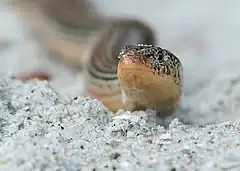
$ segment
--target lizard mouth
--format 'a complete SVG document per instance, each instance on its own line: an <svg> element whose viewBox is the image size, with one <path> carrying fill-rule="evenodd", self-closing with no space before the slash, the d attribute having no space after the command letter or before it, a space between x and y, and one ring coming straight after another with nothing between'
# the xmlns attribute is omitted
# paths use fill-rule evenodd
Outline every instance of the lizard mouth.
<svg viewBox="0 0 240 171"><path fill-rule="evenodd" d="M171 92L173 89L174 91L179 89L178 84L174 81L175 78L168 74L163 72L159 73L154 68L150 67L148 63L143 63L139 58L135 58L132 56L127 56L125 57L120 59L119 64L118 62L117 74L119 81L124 84L128 87L133 89L137 89L142 91L146 91L155 90L156 92L161 91L167 91Z"/></svg>

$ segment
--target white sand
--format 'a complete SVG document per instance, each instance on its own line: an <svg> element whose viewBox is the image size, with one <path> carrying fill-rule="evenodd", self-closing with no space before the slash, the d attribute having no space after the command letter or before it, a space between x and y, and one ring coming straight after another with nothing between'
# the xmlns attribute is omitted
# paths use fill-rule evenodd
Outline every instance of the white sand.
<svg viewBox="0 0 240 171"><path fill-rule="evenodd" d="M60 63L53 62L48 56L28 35L15 13L9 11L5 5L6 1L1 0L2 4L0 11L0 62L1 66L0 111L0 170L92 170L147 170L235 170L240 170L240 145L239 125L240 67L240 53L238 49L240 44L240 25L239 21L240 13L240 1L235 0L229 1L214 0L210 2L206 0L195 2L189 0L181 1L171 0L153 1L149 2L137 0L128 1L124 0L118 2L103 0L98 1L101 11L107 15L122 15L142 18L154 27L159 38L159 44L175 53L181 60L184 66L184 93L181 107L176 114L177 119L169 118L165 123L171 122L167 130L146 118L144 112L136 112L134 116L120 111L118 118L112 119L111 114L100 102L82 97L82 74L73 72L70 68ZM35 68L43 68L56 75L56 79L50 83L43 82L27 84L11 80L5 75L33 70ZM186 123L197 124L195 127ZM159 119L157 123L164 124ZM72 99L77 96L76 100Z"/></svg>

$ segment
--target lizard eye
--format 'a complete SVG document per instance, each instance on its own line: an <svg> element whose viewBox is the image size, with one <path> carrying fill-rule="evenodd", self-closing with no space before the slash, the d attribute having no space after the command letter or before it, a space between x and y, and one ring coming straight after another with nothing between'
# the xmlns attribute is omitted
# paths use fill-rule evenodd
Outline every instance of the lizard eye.
<svg viewBox="0 0 240 171"><path fill-rule="evenodd" d="M162 53L158 53L156 57L157 57L157 60L162 61L164 57Z"/></svg>

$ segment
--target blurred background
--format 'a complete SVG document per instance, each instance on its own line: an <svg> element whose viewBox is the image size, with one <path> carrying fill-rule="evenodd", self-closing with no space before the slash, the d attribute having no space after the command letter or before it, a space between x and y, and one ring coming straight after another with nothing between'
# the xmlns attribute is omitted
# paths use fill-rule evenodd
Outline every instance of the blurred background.
<svg viewBox="0 0 240 171"><path fill-rule="evenodd" d="M51 84L60 92L74 95L82 93L82 73L72 65L66 61L63 62L60 56L64 56L64 53L73 55L79 54L84 55L89 43L90 38L95 36L85 28L99 28L110 17L117 17L136 18L143 21L153 28L158 39L158 44L171 51L180 58L184 67L184 90L183 105L185 109L185 113L193 112L203 116L213 113L221 118L226 113L235 117L239 106L238 99L239 89L238 82L240 70L240 53L239 49L240 41L240 1L236 0L227 1L221 0L214 0L210 1L206 0L198 1L184 0L180 1L176 0L154 0L150 1L140 0L126 1L95 0L88 1L78 0L0 0L1 4L0 13L0 55L1 73L12 75L28 73L28 72L44 70L52 76ZM84 26L86 35L79 34ZM233 91L227 92L230 86L234 86ZM226 109L221 109L224 104Z"/></svg>

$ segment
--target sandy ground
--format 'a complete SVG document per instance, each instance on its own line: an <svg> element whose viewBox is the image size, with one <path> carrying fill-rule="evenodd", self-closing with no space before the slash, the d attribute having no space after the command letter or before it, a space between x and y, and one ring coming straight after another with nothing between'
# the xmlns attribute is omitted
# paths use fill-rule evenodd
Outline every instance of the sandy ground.
<svg viewBox="0 0 240 171"><path fill-rule="evenodd" d="M164 121L147 118L145 112L125 113L121 110L114 119L111 114L98 100L82 98L82 74L74 72L68 67L60 63L53 62L43 50L34 41L30 39L28 33L15 13L6 7L6 1L1 0L0 13L0 62L1 66L0 109L0 170L155 170L240 170L240 139L239 110L240 74L239 63L240 25L238 21L240 16L240 2L236 0L228 1L216 0L210 1L204 0L197 2L186 0L180 2L173 0L151 1L151 2L136 0L129 1L123 0L118 2L103 0L98 1L99 9L106 15L139 17L154 27L159 38L159 44L175 53L183 63L184 69L184 92L180 109L173 117ZM24 84L18 81L10 80L8 76L15 73L32 70L35 68L43 68L56 75L56 79L51 83L43 82ZM167 128L161 126L169 124Z"/></svg>

